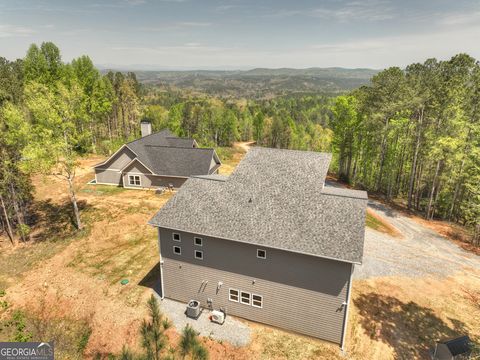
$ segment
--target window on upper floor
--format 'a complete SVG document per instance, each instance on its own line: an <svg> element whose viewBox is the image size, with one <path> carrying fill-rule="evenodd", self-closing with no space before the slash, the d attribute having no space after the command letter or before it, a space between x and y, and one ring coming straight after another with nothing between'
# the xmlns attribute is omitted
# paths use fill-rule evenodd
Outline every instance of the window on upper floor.
<svg viewBox="0 0 480 360"><path fill-rule="evenodd" d="M266 250L262 249L257 249L257 258L264 259L266 259Z"/></svg>
<svg viewBox="0 0 480 360"><path fill-rule="evenodd" d="M203 239L199 237L194 237L194 244L197 246L203 246Z"/></svg>
<svg viewBox="0 0 480 360"><path fill-rule="evenodd" d="M173 233L172 237L174 241L181 241L181 238L179 233Z"/></svg>

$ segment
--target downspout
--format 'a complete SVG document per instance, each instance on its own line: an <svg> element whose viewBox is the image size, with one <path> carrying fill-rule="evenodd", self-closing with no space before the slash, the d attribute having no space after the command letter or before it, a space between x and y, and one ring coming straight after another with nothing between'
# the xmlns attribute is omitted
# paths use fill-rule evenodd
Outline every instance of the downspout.
<svg viewBox="0 0 480 360"><path fill-rule="evenodd" d="M342 352L346 353L345 352L345 342L347 329L348 319L349 308L351 295L352 277L354 270L355 264L351 263L351 271L348 288L347 291L347 299L345 305L346 309L345 311L345 315L343 323L343 327L341 345L340 345Z"/></svg>
<svg viewBox="0 0 480 360"><path fill-rule="evenodd" d="M160 228L157 228L158 232L158 244L160 260L159 265L160 265L160 269L161 295L160 297L163 301L164 297L164 287L163 270L163 266L164 262L163 262L160 249L161 249L160 244Z"/></svg>

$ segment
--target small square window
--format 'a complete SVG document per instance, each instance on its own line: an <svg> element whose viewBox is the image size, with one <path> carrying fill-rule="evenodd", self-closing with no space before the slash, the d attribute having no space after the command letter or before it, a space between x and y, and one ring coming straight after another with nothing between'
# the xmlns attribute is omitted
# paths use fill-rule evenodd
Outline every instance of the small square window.
<svg viewBox="0 0 480 360"><path fill-rule="evenodd" d="M173 240L176 241L181 241L181 238L179 233L173 233Z"/></svg>
<svg viewBox="0 0 480 360"><path fill-rule="evenodd" d="M229 300L235 302L239 302L239 290L235 289L229 289Z"/></svg>
<svg viewBox="0 0 480 360"><path fill-rule="evenodd" d="M262 308L263 306L263 296L255 294L252 294L252 305L253 307Z"/></svg>
<svg viewBox="0 0 480 360"><path fill-rule="evenodd" d="M194 237L194 244L197 246L201 246L203 245L203 241L202 238L196 237Z"/></svg>
<svg viewBox="0 0 480 360"><path fill-rule="evenodd" d="M262 249L257 249L257 258L264 259L266 259L266 250Z"/></svg>
<svg viewBox="0 0 480 360"><path fill-rule="evenodd" d="M251 294L247 292L243 292L242 290L241 294L240 301L242 304L250 305L250 298Z"/></svg>
<svg viewBox="0 0 480 360"><path fill-rule="evenodd" d="M196 259L203 260L203 251L197 250L195 250L194 254Z"/></svg>
<svg viewBox="0 0 480 360"><path fill-rule="evenodd" d="M174 254L181 255L181 247L179 246L173 246L173 250Z"/></svg>

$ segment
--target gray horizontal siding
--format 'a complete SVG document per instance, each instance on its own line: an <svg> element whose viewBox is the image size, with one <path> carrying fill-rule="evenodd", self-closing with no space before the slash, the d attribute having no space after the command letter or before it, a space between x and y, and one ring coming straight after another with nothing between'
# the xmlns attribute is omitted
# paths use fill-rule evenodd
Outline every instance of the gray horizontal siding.
<svg viewBox="0 0 480 360"><path fill-rule="evenodd" d="M95 169L96 180L98 184L99 183L109 184L116 185L122 185L122 177L120 172L116 170L105 170Z"/></svg>
<svg viewBox="0 0 480 360"><path fill-rule="evenodd" d="M106 162L104 165L100 166L101 168L108 169L120 170L122 169L137 156L129 149L125 147Z"/></svg>
<svg viewBox="0 0 480 360"><path fill-rule="evenodd" d="M181 232L181 242L173 241L171 231L167 229L160 229L160 245L163 261L164 290L166 297L186 302L191 299L199 299L205 307L208 298L213 299L213 308L225 307L228 313L241 317L316 337L337 343L341 342L342 328L345 311L341 306L346 299L351 264L273 249L267 248L267 259L263 260L256 257L257 246L203 236L203 247L193 246L193 234ZM234 288L263 296L263 309L232 302L228 300L228 288ZM194 259L194 249L203 250L204 260ZM182 246L182 255L173 254L173 245ZM217 285L220 280L223 285L217 293ZM209 281L204 289L201 285L205 279Z"/></svg>
<svg viewBox="0 0 480 360"><path fill-rule="evenodd" d="M123 180L126 187L149 188L167 187L171 184L176 188L180 188L187 179L185 178L165 177L154 175L147 174L129 173L123 173ZM131 174L140 175L141 179L141 186L129 185L128 180L128 175Z"/></svg>
<svg viewBox="0 0 480 360"><path fill-rule="evenodd" d="M256 279L246 276L171 259L164 257L164 289L166 297L178 300L186 303L191 299L199 300L205 308L209 297L213 300L213 308L217 309L223 306L227 313L247 319L275 326L340 344L341 340L344 311L340 309L341 304L346 298L346 291L342 291L339 297L333 296L310 290L261 279ZM234 288L263 296L263 309L229 301L228 296L229 288ZM217 285L219 281L224 283L217 293ZM202 287L202 281L208 280L207 286Z"/></svg>

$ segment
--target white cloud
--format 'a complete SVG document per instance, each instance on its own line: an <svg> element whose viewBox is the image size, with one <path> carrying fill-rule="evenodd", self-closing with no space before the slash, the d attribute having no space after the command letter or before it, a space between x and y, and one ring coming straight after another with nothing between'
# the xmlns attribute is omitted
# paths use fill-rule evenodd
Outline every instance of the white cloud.
<svg viewBox="0 0 480 360"><path fill-rule="evenodd" d="M275 17L282 18L294 16L306 16L336 20L341 22L354 21L380 21L394 18L394 9L390 2L385 0L367 0L365 1L350 1L335 7L318 7L306 10L305 9L297 10L298 9L290 10L279 10L269 14L263 15L266 17Z"/></svg>
<svg viewBox="0 0 480 360"><path fill-rule="evenodd" d="M141 5L142 4L146 3L146 0L125 0L126 2L127 3L133 6Z"/></svg>
<svg viewBox="0 0 480 360"><path fill-rule="evenodd" d="M25 37L33 35L36 31L31 28L27 27L11 25L0 25L0 38L15 37Z"/></svg>
<svg viewBox="0 0 480 360"><path fill-rule="evenodd" d="M311 13L311 16L326 18L332 18L342 22L354 20L379 21L386 20L394 18L393 8L388 1L378 0L371 0L367 1L353 1L349 2L337 9L319 8L314 9Z"/></svg>
<svg viewBox="0 0 480 360"><path fill-rule="evenodd" d="M164 23L157 26L151 27L141 27L136 30L142 31L151 32L161 32L167 30L192 29L190 28L206 28L214 25L210 22L197 22L179 21L181 22L176 22Z"/></svg>
<svg viewBox="0 0 480 360"><path fill-rule="evenodd" d="M462 27L447 28L423 33L413 33L395 36L383 36L363 38L337 42L325 42L302 47L273 48L263 49L248 47L223 47L192 42L177 46L139 47L120 46L115 48L111 58L106 57L104 62L112 62L119 58L115 52L120 53L125 65L145 62L159 66L171 66L195 68L227 65L231 68L260 67L295 67L300 68L317 66L322 67L336 66L354 68L358 67L381 68L392 66L398 66L403 67L414 62L422 62L429 58L447 59L460 52L466 52L475 57L480 59L480 49L475 45L480 37L480 23Z"/></svg>
<svg viewBox="0 0 480 360"><path fill-rule="evenodd" d="M333 65L356 67L370 67L381 68L391 66L405 66L414 62L422 62L428 58L434 57L442 59L446 59L458 53L465 52L475 57L480 57L480 53L475 43L480 37L480 22L471 26L443 29L432 32L408 34L404 35L369 38L356 41L348 41L336 43L324 43L311 45L312 54L306 51L304 57L318 57Z"/></svg>
<svg viewBox="0 0 480 360"><path fill-rule="evenodd" d="M444 15L439 17L437 21L438 25L452 26L465 25L479 23L480 21L480 11L471 11L469 12L458 12Z"/></svg>
<svg viewBox="0 0 480 360"><path fill-rule="evenodd" d="M212 25L212 23L210 22L190 22L186 21L188 22L180 22L174 23L177 25L181 27L207 27Z"/></svg>

